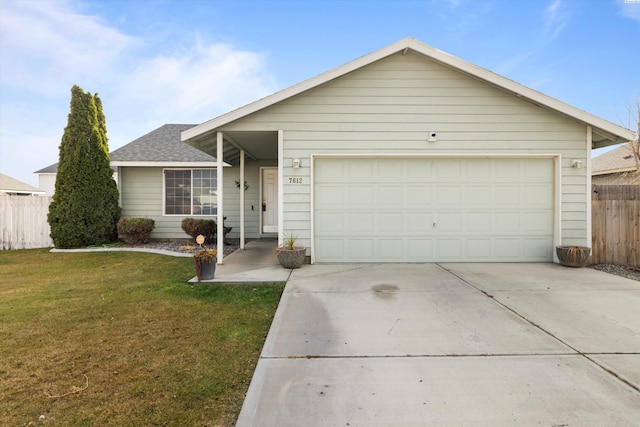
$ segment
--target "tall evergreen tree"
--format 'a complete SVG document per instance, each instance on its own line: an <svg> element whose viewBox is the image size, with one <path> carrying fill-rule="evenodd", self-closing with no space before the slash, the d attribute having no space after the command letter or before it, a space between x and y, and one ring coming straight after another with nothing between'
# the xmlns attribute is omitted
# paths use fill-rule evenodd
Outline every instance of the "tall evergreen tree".
<svg viewBox="0 0 640 427"><path fill-rule="evenodd" d="M119 195L109 163L108 144L106 133L106 122L100 98L85 92L75 84L71 91L70 111L59 149L59 160L53 200L49 208L48 220L51 230L51 236L56 247L61 248L68 248L102 244L112 242L117 239L116 225L121 212L118 202Z"/></svg>

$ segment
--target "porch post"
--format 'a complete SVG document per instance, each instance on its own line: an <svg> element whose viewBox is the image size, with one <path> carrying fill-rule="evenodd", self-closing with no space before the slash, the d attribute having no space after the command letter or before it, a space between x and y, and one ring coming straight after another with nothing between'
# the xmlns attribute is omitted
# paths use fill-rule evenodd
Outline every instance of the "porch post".
<svg viewBox="0 0 640 427"><path fill-rule="evenodd" d="M245 150L241 148L240 153L240 249L245 249L245 184L244 186L245 178Z"/></svg>
<svg viewBox="0 0 640 427"><path fill-rule="evenodd" d="M278 246L282 246L284 239L284 207L283 209L284 191L284 134L281 128L278 132Z"/></svg>
<svg viewBox="0 0 640 427"><path fill-rule="evenodd" d="M217 264L223 264L224 252L224 221L223 198L223 189L224 185L223 172L223 140L224 136L222 131L217 131L217 153L216 157L217 179Z"/></svg>

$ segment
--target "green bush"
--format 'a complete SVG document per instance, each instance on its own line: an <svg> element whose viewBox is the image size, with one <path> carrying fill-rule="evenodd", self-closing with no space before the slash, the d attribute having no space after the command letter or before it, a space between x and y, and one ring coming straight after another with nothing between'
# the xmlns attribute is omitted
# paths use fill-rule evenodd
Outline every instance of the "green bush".
<svg viewBox="0 0 640 427"><path fill-rule="evenodd" d="M117 230L120 237L127 243L133 244L144 243L148 243L150 240L150 236L155 224L153 219L136 217L132 218L128 218L122 217L117 224Z"/></svg>
<svg viewBox="0 0 640 427"><path fill-rule="evenodd" d="M181 226L184 232L190 236L195 239L198 235L203 235L205 238L205 243L213 244L216 240L217 225L215 220L200 219L190 218L186 218L182 221Z"/></svg>

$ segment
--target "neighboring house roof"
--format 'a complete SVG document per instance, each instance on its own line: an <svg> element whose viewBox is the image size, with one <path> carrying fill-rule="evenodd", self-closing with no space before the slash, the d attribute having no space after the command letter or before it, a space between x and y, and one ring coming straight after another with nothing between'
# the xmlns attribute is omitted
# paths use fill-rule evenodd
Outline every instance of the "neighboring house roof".
<svg viewBox="0 0 640 427"><path fill-rule="evenodd" d="M181 132L189 129L196 125L188 124L166 124L152 131L145 135L110 153L111 166L187 166L198 165L202 166L202 163L209 163L216 162L216 158L202 151L181 142L180 136Z"/></svg>
<svg viewBox="0 0 640 427"><path fill-rule="evenodd" d="M636 162L634 158L633 152L629 144L625 144L615 149L602 154L592 159L592 175L601 175L631 171L636 169Z"/></svg>
<svg viewBox="0 0 640 427"><path fill-rule="evenodd" d="M45 194L45 192L28 184L18 180L6 175L0 173L0 193L21 194Z"/></svg>
<svg viewBox="0 0 640 427"><path fill-rule="evenodd" d="M412 50L448 67L491 85L540 106L554 111L593 128L593 148L598 148L632 140L634 134L629 130L569 105L535 90L425 44L413 38L405 38L391 45L295 85L184 131L182 135L182 142L205 136L222 126L320 85L396 53Z"/></svg>
<svg viewBox="0 0 640 427"><path fill-rule="evenodd" d="M54 163L54 164L48 166L44 168L34 172L32 173L36 174L57 174L58 163ZM116 172L118 171L112 166L112 169Z"/></svg>
<svg viewBox="0 0 640 427"><path fill-rule="evenodd" d="M57 173L58 162L53 164L34 172L36 174L53 174Z"/></svg>

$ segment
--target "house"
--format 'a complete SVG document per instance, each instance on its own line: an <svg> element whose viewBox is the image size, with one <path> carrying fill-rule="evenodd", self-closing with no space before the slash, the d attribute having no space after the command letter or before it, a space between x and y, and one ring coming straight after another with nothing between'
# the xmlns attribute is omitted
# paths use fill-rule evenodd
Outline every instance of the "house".
<svg viewBox="0 0 640 427"><path fill-rule="evenodd" d="M176 176L165 173L163 188L127 198L127 176L122 177L123 203L163 202L163 215L171 216L183 211L169 200L185 185L195 194L207 196L207 185L215 183L206 202L215 206L217 215L228 217L241 240L268 235L296 234L313 262L545 262L554 260L555 245L591 245L590 150L632 140L633 132L413 39L407 38L337 68L181 132L181 140L215 157L213 174L202 178L191 168ZM147 176L141 169L134 172L149 181L160 175ZM127 211L140 216L145 210L135 207Z"/></svg>
<svg viewBox="0 0 640 427"><path fill-rule="evenodd" d="M44 191L40 189L6 175L0 173L0 194L16 195L21 196L34 196L45 195Z"/></svg>
<svg viewBox="0 0 640 427"><path fill-rule="evenodd" d="M118 170L117 178L123 217L145 217L154 219L155 227L151 237L156 239L189 238L181 228L182 219L189 217L216 218L216 159L207 153L182 143L180 138L181 132L195 126L191 124L166 124L151 132L110 153L110 165Z"/></svg>
<svg viewBox="0 0 640 427"><path fill-rule="evenodd" d="M624 144L617 148L602 154L592 159L592 184L610 184L619 185L640 184L640 173L630 144Z"/></svg>

